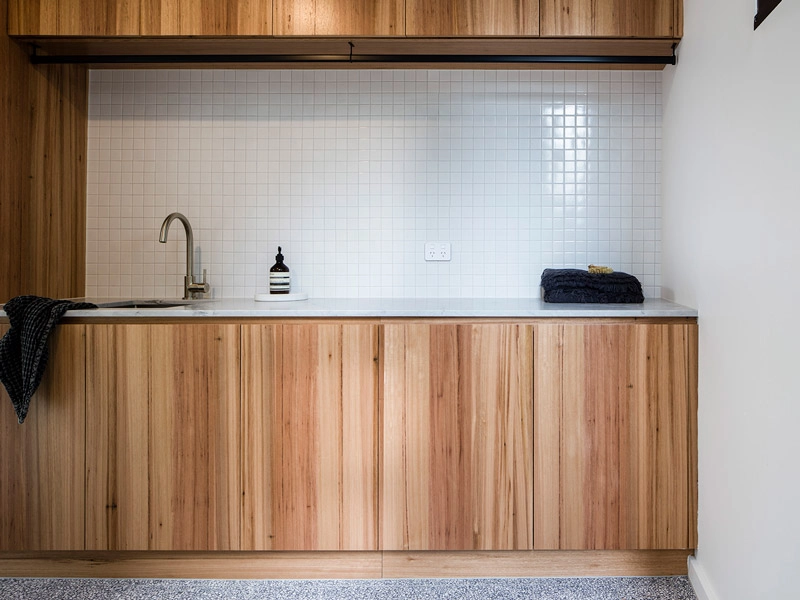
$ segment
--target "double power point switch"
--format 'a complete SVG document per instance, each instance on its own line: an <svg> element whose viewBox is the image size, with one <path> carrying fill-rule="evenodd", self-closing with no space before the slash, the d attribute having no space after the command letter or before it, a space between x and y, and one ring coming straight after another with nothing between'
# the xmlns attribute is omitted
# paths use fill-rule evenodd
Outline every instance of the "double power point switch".
<svg viewBox="0 0 800 600"><path fill-rule="evenodd" d="M424 248L424 255L425 261L451 261L451 244L448 242L426 242Z"/></svg>

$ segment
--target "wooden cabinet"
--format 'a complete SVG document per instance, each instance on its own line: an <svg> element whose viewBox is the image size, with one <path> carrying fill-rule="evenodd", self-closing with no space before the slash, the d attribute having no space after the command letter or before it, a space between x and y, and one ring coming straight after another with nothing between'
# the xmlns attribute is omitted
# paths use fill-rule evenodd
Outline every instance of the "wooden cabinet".
<svg viewBox="0 0 800 600"><path fill-rule="evenodd" d="M9 34L27 36L115 36L138 35L140 30L140 0L11 0L9 6Z"/></svg>
<svg viewBox="0 0 800 600"><path fill-rule="evenodd" d="M0 550L282 550L286 551L559 550L676 550L696 547L696 478L697 324L690 321L541 321L524 323L428 321L378 322L332 320L321 322L134 324L61 324L51 341L52 359L25 425L18 425L8 404L0 415L0 448L8 461L0 476Z"/></svg>
<svg viewBox="0 0 800 600"><path fill-rule="evenodd" d="M86 440L91 452L86 455L86 543L89 550L146 550L149 546L149 438L151 328L146 325L97 325L87 326L87 418Z"/></svg>
<svg viewBox="0 0 800 600"><path fill-rule="evenodd" d="M9 9L9 34L24 36L78 36L82 37L147 36L205 36L272 35L272 0L16 0L12 0Z"/></svg>
<svg viewBox="0 0 800 600"><path fill-rule="evenodd" d="M405 29L404 0L275 0L275 19L274 35L279 36L391 36L404 35Z"/></svg>
<svg viewBox="0 0 800 600"><path fill-rule="evenodd" d="M406 36L440 37L477 36L537 36L539 32L539 0L406 0Z"/></svg>
<svg viewBox="0 0 800 600"><path fill-rule="evenodd" d="M239 325L151 325L150 434L150 527L153 549L218 550L239 549L240 460L239 375Z"/></svg>
<svg viewBox="0 0 800 600"><path fill-rule="evenodd" d="M682 0L153 0L8 0L9 35L18 36L26 51L36 51L38 61L63 60L92 63L91 57L113 57L113 63L152 65L153 61L176 64L177 57L193 55L192 63L240 65L298 63L325 68L339 68L349 60L353 67L423 68L452 64L500 68L512 61L519 67L533 68L538 64L561 69L563 56L594 69L606 68L610 64L628 64L637 68L658 69L675 62L674 45L682 36Z"/></svg>
<svg viewBox="0 0 800 600"><path fill-rule="evenodd" d="M86 67L82 65L32 65L26 49L5 35L8 17L19 15L19 11L40 4L35 0L0 0L0 137L4 142L0 154L0 294L0 303L18 295L33 294L57 298L75 297L84 294L86 225L86 161L88 96ZM41 5L56 6L56 1L52 0Z"/></svg>
<svg viewBox="0 0 800 600"><path fill-rule="evenodd" d="M0 550L26 551L41 550L84 550L84 490L83 479L85 447L84 425L85 413L84 345L85 325L61 325L50 339L51 359L40 385L32 400L28 416L23 424L19 424L9 398L4 388L0 385L0 452L3 462L0 472ZM1 325L0 335L4 335L9 326Z"/></svg>
<svg viewBox="0 0 800 600"><path fill-rule="evenodd" d="M88 325L87 445L97 451L87 452L87 545L89 549L212 550L237 550L239 546L240 463L239 372L239 326L215 324Z"/></svg>
<svg viewBox="0 0 800 600"><path fill-rule="evenodd" d="M243 524L242 550L374 550L378 549L378 326L371 323L243 325L242 387L243 395Z"/></svg>
<svg viewBox="0 0 800 600"><path fill-rule="evenodd" d="M540 0L540 36L545 37L610 37L633 38L667 38L680 37L682 28L681 21L682 0Z"/></svg>
<svg viewBox="0 0 800 600"><path fill-rule="evenodd" d="M384 328L383 382L382 537L384 550L499 550L532 548L532 386L533 342L531 326L510 324L387 324Z"/></svg>
<svg viewBox="0 0 800 600"><path fill-rule="evenodd" d="M140 33L144 36L247 36L272 34L272 0L141 0L141 22Z"/></svg>
<svg viewBox="0 0 800 600"><path fill-rule="evenodd" d="M696 352L696 324L557 324L536 326L534 438L535 473L534 484L534 549L677 549L694 547L695 482L696 478L694 452L697 373Z"/></svg>
<svg viewBox="0 0 800 600"><path fill-rule="evenodd" d="M9 0L9 35L102 37L125 36L359 36L375 37L396 36L448 38L453 37L538 37L679 38L682 34L682 0L307 0L68 0Z"/></svg>

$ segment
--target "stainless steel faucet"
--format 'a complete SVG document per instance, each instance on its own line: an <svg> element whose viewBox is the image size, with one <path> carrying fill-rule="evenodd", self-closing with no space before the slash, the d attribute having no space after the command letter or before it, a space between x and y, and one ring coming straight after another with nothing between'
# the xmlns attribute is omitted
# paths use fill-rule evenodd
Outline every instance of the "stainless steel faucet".
<svg viewBox="0 0 800 600"><path fill-rule="evenodd" d="M202 282L195 281L193 273L193 258L194 244L192 228L187 218L182 213L174 212L167 216L163 223L160 231L159 240L160 243L166 243L169 227L173 220L178 219L183 224L186 234L186 274L184 278L184 299L191 299L198 298L200 294L209 293L210 287L206 280L206 269L203 270L203 277Z"/></svg>

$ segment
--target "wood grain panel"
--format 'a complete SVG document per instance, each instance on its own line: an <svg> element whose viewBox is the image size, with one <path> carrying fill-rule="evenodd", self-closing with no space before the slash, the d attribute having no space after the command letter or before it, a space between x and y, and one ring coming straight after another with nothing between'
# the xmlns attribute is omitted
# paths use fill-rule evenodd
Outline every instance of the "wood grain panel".
<svg viewBox="0 0 800 600"><path fill-rule="evenodd" d="M381 552L79 552L61 553L0 553L0 574L11 577L76 577L99 578L170 578L193 579L377 579L381 577L382 557Z"/></svg>
<svg viewBox="0 0 800 600"><path fill-rule="evenodd" d="M5 35L6 15L12 17L9 30L17 30L29 21L55 19L54 2L44 4L2 0L0 4L0 63L4 72L0 82L0 96L4 109L0 115L0 134L4 142L0 157L0 239L0 302L20 294L36 294L55 297L83 296L85 272L85 166L87 126L87 109L86 68L81 66L32 66L23 51Z"/></svg>
<svg viewBox="0 0 800 600"><path fill-rule="evenodd" d="M23 210L23 237L20 249L25 265L22 274L22 290L26 293L58 298L83 296L85 289L85 240L87 120L87 68L81 65L38 65L31 69L31 156L28 166L30 193Z"/></svg>
<svg viewBox="0 0 800 600"><path fill-rule="evenodd" d="M665 576L686 575L689 550L647 551L618 551L515 551L493 552L480 551L468 552L384 552L383 578L439 578L512 577Z"/></svg>
<svg viewBox="0 0 800 600"><path fill-rule="evenodd" d="M241 494L239 449L241 433L239 427L239 325L193 324L189 325L151 325L149 447L151 550L238 550L240 527L239 511Z"/></svg>
<svg viewBox="0 0 800 600"><path fill-rule="evenodd" d="M688 503L688 542L689 548L698 548L698 542L698 439L698 424L697 420L698 406L698 328L696 323L686 325L687 339L687 347L685 371L687 375L688 393L688 426L687 433L688 437L687 444L689 456L688 481L689 496Z"/></svg>
<svg viewBox="0 0 800 600"><path fill-rule="evenodd" d="M407 402L405 398L414 397L415 392L427 393L430 380L430 341L429 326L421 324L387 325L383 327L382 381L383 423L381 487L381 548L391 550L427 548L430 528L430 487L431 478L430 441L431 436L429 412L426 401ZM413 471L416 476L408 476Z"/></svg>
<svg viewBox="0 0 800 600"><path fill-rule="evenodd" d="M535 460L536 464L534 542L535 549L680 549L689 547L689 447L688 443L690 383L686 369L690 354L690 325L573 325L555 324L536 326L535 399ZM553 436L552 431L558 431L558 448Z"/></svg>
<svg viewBox="0 0 800 600"><path fill-rule="evenodd" d="M144 325L87 325L87 423L86 436L88 452L86 462L86 547L90 550L147 550L149 545L148 444L150 327Z"/></svg>
<svg viewBox="0 0 800 600"><path fill-rule="evenodd" d="M592 551L414 552L208 552L201 553L115 552L47 553L17 553L0 555L0 572L9 577L62 577L236 579L344 579L482 577L671 576L687 575L687 557L692 553L687 550L667 551Z"/></svg>
<svg viewBox="0 0 800 600"><path fill-rule="evenodd" d="M31 67L27 56L5 33L8 0L0 0L0 65L2 69L0 80L0 99L3 109L0 113L0 139L4 140L0 154L0 241L0 304L21 293L22 263L19 249L22 243L22 212L26 202L29 186L26 174L30 147L29 128L30 124L28 74Z"/></svg>
<svg viewBox="0 0 800 600"><path fill-rule="evenodd" d="M243 419L245 434L243 483L244 487L243 549L322 550L368 550L377 548L377 326L366 324L244 325L243 329Z"/></svg>
<svg viewBox="0 0 800 600"><path fill-rule="evenodd" d="M50 360L40 386L32 399L29 413L24 423L19 425L6 390L0 385L0 451L3 457L3 467L0 471L0 550L82 550L84 546L84 489L83 480L85 445L84 427L85 411L85 325L60 325L50 338ZM0 326L0 336L6 333L7 325Z"/></svg>
<svg viewBox="0 0 800 600"><path fill-rule="evenodd" d="M532 381L532 327L519 325L439 325L411 324L384 326L384 406L382 543L385 550L422 550L523 549L532 547Z"/></svg>
<svg viewBox="0 0 800 600"><path fill-rule="evenodd" d="M675 38L682 38L684 33L683 20L683 0L673 0L674 11L673 20L673 33Z"/></svg>
<svg viewBox="0 0 800 600"><path fill-rule="evenodd" d="M638 423L631 430L629 446L632 453L638 448L638 461L628 481L628 488L638 499L640 505L636 509L636 520L630 520L638 537L636 547L644 549L688 548L690 447L688 443L690 424L689 408L691 391L687 366L689 359L689 332L687 326L633 327L631 342L633 355L637 360L631 367L633 387L628 398L627 411L638 415ZM636 539L632 530L627 538ZM642 400L647 409L642 411ZM637 397L642 391L644 398Z"/></svg>
<svg viewBox="0 0 800 600"><path fill-rule="evenodd" d="M58 35L58 16L59 2L55 0L3 0L3 4L9 6L3 12L5 17L6 11L8 16L8 35Z"/></svg>
<svg viewBox="0 0 800 600"><path fill-rule="evenodd" d="M652 38L663 37L670 38L678 36L682 28L675 27L676 12L674 3L681 0L542 0L541 5L540 35L544 37L556 36L577 37L633 37Z"/></svg>
<svg viewBox="0 0 800 600"><path fill-rule="evenodd" d="M339 511L341 524L339 547L343 549L373 550L379 548L379 442L380 438L379 383L378 361L379 357L379 330L377 325L341 325L342 351L341 369L342 377L341 409L342 421L340 433L342 448L341 471L342 499Z"/></svg>
<svg viewBox="0 0 800 600"><path fill-rule="evenodd" d="M58 35L108 36L123 35L139 35L140 5L140 0L58 0Z"/></svg>
<svg viewBox="0 0 800 600"><path fill-rule="evenodd" d="M392 36L404 34L405 22L404 3L400 0L274 0L274 12L275 36Z"/></svg>
<svg viewBox="0 0 800 600"><path fill-rule="evenodd" d="M281 328L277 325L243 325L241 329L242 343L241 361L242 421L242 489L241 548L245 550L270 549L274 543L273 516L276 510L274 499L280 492L280 486L273 484L272 467L280 458L280 445L274 438L276 428L274 424L283 422L279 411L281 390L280 382L275 375L282 372L281 351Z"/></svg>
<svg viewBox="0 0 800 600"><path fill-rule="evenodd" d="M140 0L12 0L9 7L10 26L8 31L11 35L34 36L96 36L137 35L139 31L139 14Z"/></svg>
<svg viewBox="0 0 800 600"><path fill-rule="evenodd" d="M537 36L539 32L539 0L406 0L406 35L411 36L440 37L467 36Z"/></svg>
<svg viewBox="0 0 800 600"><path fill-rule="evenodd" d="M210 2L203 0L141 0L141 19L140 30L142 35L151 36L224 36L247 35L272 35L272 4L270 0L221 0Z"/></svg>
<svg viewBox="0 0 800 600"><path fill-rule="evenodd" d="M272 0L237 0L235 4L235 10L231 10L231 28L235 29L236 35L245 36L256 35L260 36L269 35L273 35L273 4ZM234 24L233 19L234 14L236 20Z"/></svg>
<svg viewBox="0 0 800 600"><path fill-rule="evenodd" d="M535 360L533 425L534 447L534 489L533 544L535 549L560 549L560 508L561 493L553 493L561 488L561 429L561 387L563 363L563 329L558 326L535 326L534 353Z"/></svg>

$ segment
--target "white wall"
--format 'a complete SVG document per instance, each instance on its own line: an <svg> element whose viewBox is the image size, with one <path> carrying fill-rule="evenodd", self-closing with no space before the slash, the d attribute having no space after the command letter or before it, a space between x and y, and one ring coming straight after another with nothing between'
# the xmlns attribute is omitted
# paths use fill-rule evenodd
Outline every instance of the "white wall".
<svg viewBox="0 0 800 600"><path fill-rule="evenodd" d="M676 68L667 67L664 77L663 230L663 295L697 308L700 316L699 449L699 546L693 568L707 584L707 597L723 600L784 599L800 597L800 275L800 27L800 2L785 0L758 30L753 31L753 0L685 0L685 34Z"/></svg>
<svg viewBox="0 0 800 600"><path fill-rule="evenodd" d="M186 213L193 225L198 251L196 273L206 267L216 297L245 297L267 289L267 272L280 245L293 274L293 286L318 297L537 297L543 267L606 264L640 277L646 296L660 296L660 216L661 72L599 71L428 71L104 70L91 73L89 129L87 228L87 296L180 296L184 266L183 234L178 226L166 247L155 240L162 220L174 210ZM423 259L424 241L450 241L453 261L427 264Z"/></svg>

